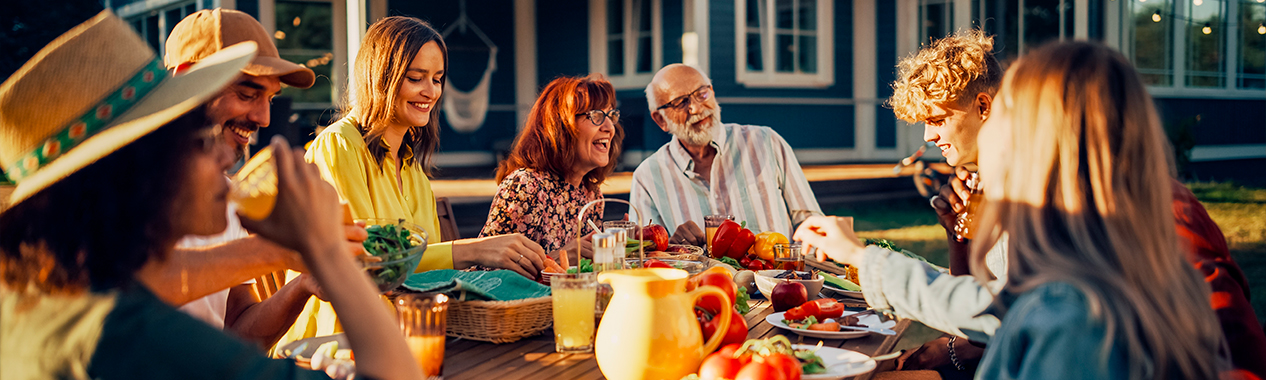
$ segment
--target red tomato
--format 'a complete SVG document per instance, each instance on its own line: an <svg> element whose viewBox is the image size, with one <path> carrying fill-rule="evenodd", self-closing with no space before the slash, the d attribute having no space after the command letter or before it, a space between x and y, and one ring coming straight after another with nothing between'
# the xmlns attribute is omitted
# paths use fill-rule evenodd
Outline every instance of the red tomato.
<svg viewBox="0 0 1266 380"><path fill-rule="evenodd" d="M819 311L819 304L816 302L810 301L799 306L788 310L784 314L784 319L789 320L802 320L809 317L818 315Z"/></svg>
<svg viewBox="0 0 1266 380"><path fill-rule="evenodd" d="M731 314L731 320L728 329L723 338L721 344L722 345L742 344L747 340L748 330L748 326L741 314L731 308L729 311ZM710 338L710 335L705 335L704 339ZM714 317L714 320L719 320L721 317Z"/></svg>
<svg viewBox="0 0 1266 380"><path fill-rule="evenodd" d="M699 371L699 377L703 380L709 380L732 379L736 377L738 373L744 365L740 360L733 357L733 350L727 354L723 351L719 351L708 356L703 362Z"/></svg>
<svg viewBox="0 0 1266 380"><path fill-rule="evenodd" d="M824 320L828 318L840 318L845 310L845 306L837 301L837 300L829 298L823 298L815 301L818 305L819 310L816 315L818 320Z"/></svg>
<svg viewBox="0 0 1266 380"><path fill-rule="evenodd" d="M670 265L659 260L655 259L647 259L644 264L644 268L675 268Z"/></svg>
<svg viewBox="0 0 1266 380"><path fill-rule="evenodd" d="M743 366L735 378L735 380L789 380L782 368L776 367L765 361L754 360Z"/></svg>
<svg viewBox="0 0 1266 380"><path fill-rule="evenodd" d="M721 289L729 298L723 301L714 296L706 296L700 299L696 305L715 315L726 309L732 309L737 290L736 286L732 279L724 274L715 272L703 273L692 278L688 283L694 282L701 286L710 285Z"/></svg>
<svg viewBox="0 0 1266 380"><path fill-rule="evenodd" d="M799 360L785 354L777 353L773 353L762 358L763 361L783 374L787 380L801 380L802 374L802 369Z"/></svg>
<svg viewBox="0 0 1266 380"><path fill-rule="evenodd" d="M736 343L732 344L728 344L722 345L720 349L716 352L723 355L727 355L727 357L733 357L737 351L742 347L742 343ZM748 363L752 360L752 355L749 353L736 358L744 365Z"/></svg>

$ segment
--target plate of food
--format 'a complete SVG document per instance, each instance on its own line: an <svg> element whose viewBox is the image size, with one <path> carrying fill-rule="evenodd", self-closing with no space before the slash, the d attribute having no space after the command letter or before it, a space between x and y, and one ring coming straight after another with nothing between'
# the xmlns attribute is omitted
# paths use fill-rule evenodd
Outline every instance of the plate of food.
<svg viewBox="0 0 1266 380"><path fill-rule="evenodd" d="M351 361L353 357L348 341L345 334L340 333L336 334L302 339L288 343L275 352L282 358L294 359L301 366L312 369L326 367L327 361L338 360L344 360Z"/></svg>
<svg viewBox="0 0 1266 380"><path fill-rule="evenodd" d="M839 318L826 318L819 320L814 316L809 316L803 319L786 320L784 315L788 312L780 312L771 314L766 317L766 321L774 326L791 331L804 336L826 339L848 339L862 337L875 333L888 333L896 325L896 321L882 321L877 315L868 313L860 317L852 316L859 313L845 310Z"/></svg>
<svg viewBox="0 0 1266 380"><path fill-rule="evenodd" d="M804 373L801 378L805 380L836 380L851 376L855 376L871 372L876 368L877 363L867 355L854 351L830 347L823 347L811 345L796 344L792 345L795 355L802 363L813 360L814 355L820 362L820 366L810 366L810 370Z"/></svg>
<svg viewBox="0 0 1266 380"><path fill-rule="evenodd" d="M857 283L846 278L836 276L824 271L820 272L824 280L823 288L840 295L860 299L864 298L861 288Z"/></svg>

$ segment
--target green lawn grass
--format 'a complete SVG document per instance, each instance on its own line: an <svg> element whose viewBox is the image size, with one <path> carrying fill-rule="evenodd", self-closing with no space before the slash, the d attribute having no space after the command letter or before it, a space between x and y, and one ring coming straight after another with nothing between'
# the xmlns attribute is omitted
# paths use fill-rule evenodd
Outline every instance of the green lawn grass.
<svg viewBox="0 0 1266 380"><path fill-rule="evenodd" d="M1266 189L1245 187L1230 183L1189 183L1188 186L1203 204L1226 236L1232 257L1242 269L1250 284L1250 300L1260 322L1266 322ZM827 210L827 215L854 216L856 230L859 236L865 238L884 238L893 241L897 246L924 256L933 264L948 266L947 245L945 231L937 223L935 213L923 199L902 199L896 200L850 204Z"/></svg>

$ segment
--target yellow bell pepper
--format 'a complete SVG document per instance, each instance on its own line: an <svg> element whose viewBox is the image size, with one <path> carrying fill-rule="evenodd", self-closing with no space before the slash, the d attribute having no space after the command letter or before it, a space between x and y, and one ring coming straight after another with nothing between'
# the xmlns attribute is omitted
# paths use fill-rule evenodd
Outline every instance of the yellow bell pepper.
<svg viewBox="0 0 1266 380"><path fill-rule="evenodd" d="M767 261L772 263L775 259L774 244L785 244L789 243L788 237L778 232L768 231L757 234L754 245L749 249L749 253Z"/></svg>

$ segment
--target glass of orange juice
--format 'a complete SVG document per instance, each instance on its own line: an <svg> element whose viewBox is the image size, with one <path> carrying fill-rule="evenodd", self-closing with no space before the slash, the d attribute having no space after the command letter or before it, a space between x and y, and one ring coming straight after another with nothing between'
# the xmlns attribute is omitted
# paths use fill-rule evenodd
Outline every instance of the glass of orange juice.
<svg viewBox="0 0 1266 380"><path fill-rule="evenodd" d="M448 297L442 294L403 294L396 299L395 304L400 325L407 344L418 365L426 377L441 376L446 338L445 332Z"/></svg>
<svg viewBox="0 0 1266 380"><path fill-rule="evenodd" d="M556 352L563 353L585 353L592 352L594 348L596 294L597 284L595 273L573 273L553 275L550 281L553 308L555 344Z"/></svg>
<svg viewBox="0 0 1266 380"><path fill-rule="evenodd" d="M232 178L232 188L230 194L230 200L237 204L240 213L249 218L257 220L266 219L274 208L278 191L278 182L275 164L272 159L274 153L270 145L261 150L246 162L243 166Z"/></svg>
<svg viewBox="0 0 1266 380"><path fill-rule="evenodd" d="M734 216L730 215L715 214L713 215L706 215L704 218L705 222L706 240L705 244L710 252L711 241L713 240L717 230L722 223L727 220L734 220Z"/></svg>

